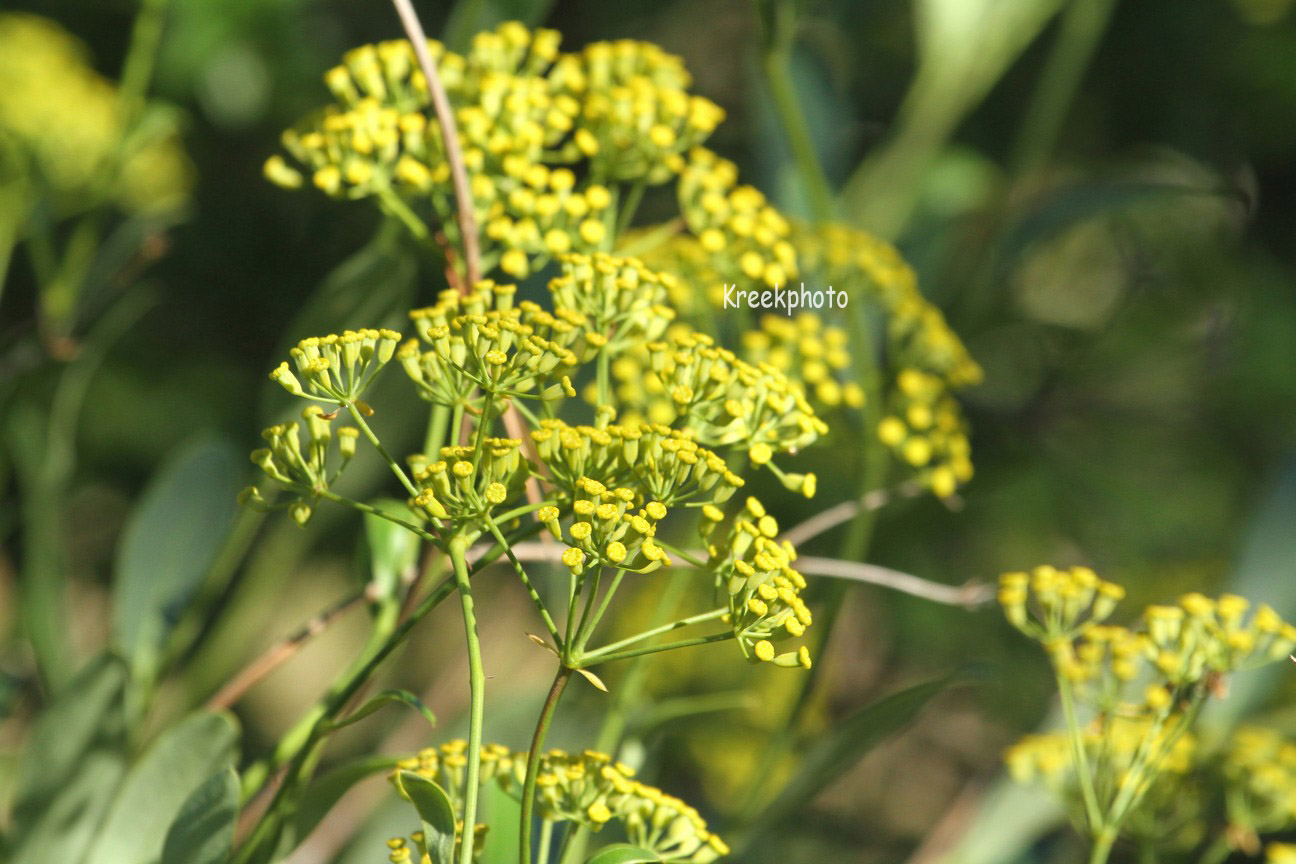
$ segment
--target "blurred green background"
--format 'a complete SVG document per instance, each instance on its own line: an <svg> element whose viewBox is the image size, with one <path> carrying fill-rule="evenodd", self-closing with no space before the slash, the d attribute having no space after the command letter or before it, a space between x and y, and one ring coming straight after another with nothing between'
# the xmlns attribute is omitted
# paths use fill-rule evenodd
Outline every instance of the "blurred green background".
<svg viewBox="0 0 1296 864"><path fill-rule="evenodd" d="M953 585L1040 563L1090 563L1141 602L1246 582L1252 597L1296 614L1292 564L1296 484L1296 13L1290 0L881 0L798 4L790 76L842 219L895 241L987 373L984 385L965 394L977 474L953 508L925 498L883 512L869 560ZM197 185L184 220L155 234L159 258L141 273L158 299L93 372L72 441L75 459L55 510L69 581L66 626L83 657L106 640L108 583L127 512L159 465L179 447L220 436L242 454L283 407L265 378L288 345L320 328L398 322L400 310L429 302L444 281L432 268L356 256L379 228L371 208L276 189L260 173L282 129L328 98L319 76L350 46L400 35L388 5L334 0L174 0L168 9L152 94L178 107ZM806 815L746 860L933 861L975 825L1004 746L1044 717L1051 690L1043 665L992 611L968 612L854 586L817 675L810 725L824 727L896 687L975 661L985 670L981 685L944 694L913 728L851 769L816 799ZM559 29L567 50L593 40L633 36L683 56L700 92L729 113L710 144L788 212L809 218L814 192L803 181L761 69L761 8L727 0L604 3L500 0L469 4L418 3L429 31L455 41L506 16ZM203 699L258 651L362 579L359 521L323 510L305 533L282 520L240 522L252 551L207 597L206 638L163 694L175 710ZM47 406L63 366L37 340L31 263L20 253L11 261L0 306L0 405L5 433L0 472L0 748L12 753L40 699L14 588L28 562L22 474L54 444L15 422L26 406ZM688 694L693 675L727 675L767 696L764 707L663 723L641 737L661 767L655 780L709 814L734 810L763 725L774 722L795 685L785 678L707 666L705 650L651 667L659 694ZM359 621L343 621L239 704L247 752L266 747L316 695L364 635ZM488 668L517 693L516 706L499 704L489 734L521 747L545 686L544 659L522 635L526 601L502 592L484 626ZM391 675L421 692L451 729L464 703L457 641L455 617L438 615ZM117 78L136 11L130 2L5 3L55 19L87 43L99 72ZM427 733L394 720L349 734L340 752L420 747ZM562 710L554 743L581 747L605 698L590 691ZM370 807L353 805L306 860L332 860ZM817 500L777 514L787 525L848 495L846 483L825 482ZM380 860L381 824L343 860ZM379 491L377 464L349 482L367 495ZM832 554L839 539L827 535L805 551ZM834 454L809 456L831 478ZM1042 840L1029 855L1048 856L1059 841Z"/></svg>

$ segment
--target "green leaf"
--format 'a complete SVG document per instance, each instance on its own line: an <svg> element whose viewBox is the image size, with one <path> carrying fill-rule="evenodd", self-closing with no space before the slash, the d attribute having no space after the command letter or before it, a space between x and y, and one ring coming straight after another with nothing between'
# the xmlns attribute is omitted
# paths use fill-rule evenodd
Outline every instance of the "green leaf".
<svg viewBox="0 0 1296 864"><path fill-rule="evenodd" d="M294 829L291 836L303 839L307 837L346 793L358 783L378 773L392 770L398 761L396 757L379 755L364 757L338 766L311 783L297 807L294 816Z"/></svg>
<svg viewBox="0 0 1296 864"><path fill-rule="evenodd" d="M379 597L388 598L395 596L401 583L402 576L411 571L417 561L420 545L419 538L406 529L387 519L371 514L365 514L364 518L372 580ZM403 502L393 499L374 500L371 504L384 512L396 515L407 521L415 521L412 512Z"/></svg>
<svg viewBox="0 0 1296 864"><path fill-rule="evenodd" d="M187 798L213 774L233 764L236 726L228 715L197 711L163 733L132 768L115 799L90 855L88 864L148 864L161 854L166 830L173 822Z"/></svg>
<svg viewBox="0 0 1296 864"><path fill-rule="evenodd" d="M834 727L800 759L798 769L776 798L752 822L753 827L743 841L746 848L754 847L767 832L776 828L781 821L793 817L823 789L844 774L872 749L913 721L933 697L948 688L956 676L946 676L899 691L861 709Z"/></svg>
<svg viewBox="0 0 1296 864"><path fill-rule="evenodd" d="M236 496L242 484L244 464L230 443L216 438L196 441L170 456L156 473L129 516L116 557L113 608L113 641L126 657L135 676L146 681L155 675L164 641L215 560L232 525L236 511Z"/></svg>
<svg viewBox="0 0 1296 864"><path fill-rule="evenodd" d="M90 662L73 680L63 695L40 714L19 757L13 807L14 821L19 827L36 818L82 768L83 758L98 740L110 739L117 745L123 723L121 713L126 670L119 658L105 654Z"/></svg>
<svg viewBox="0 0 1296 864"><path fill-rule="evenodd" d="M418 710L432 726L436 726L436 718L432 711L415 695L411 691L400 689L391 689L383 692L375 696L347 717L327 724L323 728L325 732L332 732L355 723L367 717L386 705L395 703L408 705Z"/></svg>
<svg viewBox="0 0 1296 864"><path fill-rule="evenodd" d="M210 777L188 797L168 831L163 846L161 864L225 864L232 850L238 808L239 782L233 768L226 768Z"/></svg>
<svg viewBox="0 0 1296 864"><path fill-rule="evenodd" d="M628 844L622 843L604 847L593 854L586 860L586 864L648 864L648 862L659 862L663 860L658 853Z"/></svg>
<svg viewBox="0 0 1296 864"><path fill-rule="evenodd" d="M401 771L398 777L401 787L409 797L420 817L429 855L433 864L451 864L454 858L456 817L450 800L445 791L434 782L413 772Z"/></svg>
<svg viewBox="0 0 1296 864"><path fill-rule="evenodd" d="M94 750L80 759L77 769L42 810L32 814L31 821L18 826L22 833L15 838L15 850L10 864L49 864L53 862L83 862L106 812L112 803L126 771L125 760L120 754L104 750Z"/></svg>

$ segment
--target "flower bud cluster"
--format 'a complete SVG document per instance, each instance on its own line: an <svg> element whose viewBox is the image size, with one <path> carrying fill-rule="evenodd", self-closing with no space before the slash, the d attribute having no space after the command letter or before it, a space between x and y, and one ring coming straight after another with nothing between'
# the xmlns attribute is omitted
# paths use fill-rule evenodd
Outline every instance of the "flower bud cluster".
<svg viewBox="0 0 1296 864"><path fill-rule="evenodd" d="M1014 572L1001 575L998 599L1009 622L1020 631L1046 645L1072 640L1089 628L1101 623L1109 617L1125 593L1123 587L1100 579L1090 568L1078 567L1062 570L1044 564L1029 572Z"/></svg>
<svg viewBox="0 0 1296 864"><path fill-rule="evenodd" d="M619 352L642 341L660 339L674 318L674 311L665 304L669 290L677 281L673 276L648 269L637 258L623 258L597 253L592 256L574 254L562 257L563 273L548 284L556 308L575 310L590 322L590 329L607 337L609 350Z"/></svg>
<svg viewBox="0 0 1296 864"><path fill-rule="evenodd" d="M941 498L953 495L959 486L971 479L973 472L966 427L959 404L951 394L945 381L936 375L913 368L904 368L896 376L895 385L887 395L887 413L879 422L876 430L879 440L893 450L900 462L917 472L919 480Z"/></svg>
<svg viewBox="0 0 1296 864"><path fill-rule="evenodd" d="M667 341L648 343L651 367L684 423L694 431L700 443L713 447L745 445L754 464L767 464L776 452L793 452L812 443L828 430L803 395L785 375L767 363L753 365L717 345L711 337L695 332L677 332Z"/></svg>
<svg viewBox="0 0 1296 864"><path fill-rule="evenodd" d="M580 363L586 362L605 341L599 334L588 332L586 320L578 313L563 308L551 313L528 301L512 307L513 286L499 286L486 282L479 285L469 304L443 297L441 304L411 313L429 349L421 352L419 342L412 340L402 346L398 357L423 398L436 404L451 405L465 401L476 387L487 393L555 400L575 395L568 378ZM481 306L487 296L495 298L494 308L451 315L465 306Z"/></svg>
<svg viewBox="0 0 1296 864"><path fill-rule="evenodd" d="M839 327L825 325L821 317L815 313L803 312L792 318L768 314L761 317L759 329L747 331L741 337L742 355L747 361L757 365L765 363L781 372L802 389L812 406L822 412L840 407L859 410L865 403L865 393L857 381L850 379L851 362L846 331Z"/></svg>
<svg viewBox="0 0 1296 864"><path fill-rule="evenodd" d="M570 426L559 420L542 420L539 428L532 432L538 455L558 487L565 495L577 496L582 477L603 477L609 484L634 486L645 496L671 506L699 506L706 503L721 504L743 485L743 479L730 470L722 458L697 443L688 433L663 426L638 425Z"/></svg>
<svg viewBox="0 0 1296 864"><path fill-rule="evenodd" d="M606 565L620 569L646 573L671 564L668 554L654 541L658 522L667 516L667 508L662 502L653 500L640 507L635 507L639 494L627 487L610 488L602 482L584 476L575 483L579 496L572 503L573 519L564 536L559 520L559 507L547 506L537 511L536 518L547 527L555 538L569 545L561 560L578 577L589 565Z"/></svg>
<svg viewBox="0 0 1296 864"><path fill-rule="evenodd" d="M774 643L802 636L812 621L812 613L798 594L807 586L804 577L791 566L797 555L790 543L776 541L778 524L757 499L749 497L743 508L730 520L726 536L717 541L714 534L726 516L715 506L705 507L700 527L708 547L708 566L715 574L717 591L728 597L729 613L727 618L744 656L754 662L772 662L779 666L811 668L809 650L803 645L794 651L778 653Z"/></svg>
<svg viewBox="0 0 1296 864"><path fill-rule="evenodd" d="M123 126L125 114L117 86L94 71L84 45L53 21L21 12L0 13L0 164L31 171L58 196L52 203L56 209L85 210L88 196L106 196L128 212L156 212L176 209L186 203L192 184L193 169L179 141L178 127L169 113L155 108L149 115L150 122L129 130Z"/></svg>
<svg viewBox="0 0 1296 864"><path fill-rule="evenodd" d="M685 164L683 154L706 140L724 118L724 111L709 100L687 93L691 80L680 59L653 44L631 40L591 43L578 55L564 56L556 64L553 78L563 92L580 101L581 108L567 154L588 158L593 175L621 182L664 183L680 173Z"/></svg>
<svg viewBox="0 0 1296 864"><path fill-rule="evenodd" d="M1236 832L1246 832L1253 839L1257 834L1288 830L1296 824L1296 743L1276 730L1262 727L1244 726L1233 732L1224 752L1221 769L1227 786L1226 798L1230 828Z"/></svg>
<svg viewBox="0 0 1296 864"><path fill-rule="evenodd" d="M719 837L711 833L695 809L654 787L635 781L632 768L594 750L573 754L554 749L541 754L537 775L536 809L543 821L570 822L598 831L613 821L620 825L632 845L655 852L662 861L683 864L708 864L730 851ZM457 812L461 812L466 776L467 744L459 740L421 751L418 756L400 761L391 776L394 784L401 770L411 771L438 783L446 790ZM481 783L495 782L509 795L520 797L526 775L527 752L515 752L501 745L491 743L481 749Z"/></svg>
<svg viewBox="0 0 1296 864"><path fill-rule="evenodd" d="M338 405L345 405L356 402L381 369L394 355L400 334L390 330L363 329L301 340L289 353L296 370L296 375L285 361L271 373L270 378L294 395Z"/></svg>
<svg viewBox="0 0 1296 864"><path fill-rule="evenodd" d="M1285 658L1296 644L1296 628L1282 620L1272 608L1262 604L1248 617L1249 601L1237 595L1226 594L1215 600L1195 592L1182 596L1174 606L1155 605L1147 608L1143 617L1148 639L1147 657L1168 684L1178 687L1194 684L1208 675L1224 675L1244 667L1259 665Z"/></svg>
<svg viewBox="0 0 1296 864"><path fill-rule="evenodd" d="M462 446L443 447L436 462L421 456L414 456L409 460L415 481L422 490L409 504L430 516L440 519L472 520L488 513L519 494L528 475L529 464L522 456L519 439L489 438L483 439L480 454L475 454L474 447Z"/></svg>
<svg viewBox="0 0 1296 864"><path fill-rule="evenodd" d="M307 440L303 443L299 424L295 422L275 425L264 430L262 434L269 446L251 452L251 459L272 480L295 496L288 506L293 519L302 526L312 517L318 493L327 490L355 455L359 431L353 427L332 428L333 414L326 414L318 405L309 405L302 412ZM240 502L255 509L268 509L269 505L254 486L240 494ZM330 470L331 441L337 439L338 465Z"/></svg>

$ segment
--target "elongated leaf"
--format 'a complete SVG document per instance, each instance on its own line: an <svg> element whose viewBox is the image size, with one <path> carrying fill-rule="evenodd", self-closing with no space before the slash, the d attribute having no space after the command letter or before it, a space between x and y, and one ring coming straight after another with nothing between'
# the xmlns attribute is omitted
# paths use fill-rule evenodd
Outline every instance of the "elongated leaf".
<svg viewBox="0 0 1296 864"><path fill-rule="evenodd" d="M599 850L587 858L586 864L648 864L662 861L661 857L655 852L628 844L613 844Z"/></svg>
<svg viewBox="0 0 1296 864"><path fill-rule="evenodd" d="M235 498L242 483L243 464L234 448L222 439L199 440L172 455L157 472L128 518L116 559L113 610L113 642L122 651L135 675L146 680L154 675L163 642L213 562L233 522L236 510Z"/></svg>
<svg viewBox="0 0 1296 864"><path fill-rule="evenodd" d="M25 825L21 836L15 838L16 847L10 864L49 864L53 862L83 862L126 771L125 759L117 753L104 750L95 750L85 755L80 761L75 772L41 811L34 814L32 821Z"/></svg>
<svg viewBox="0 0 1296 864"><path fill-rule="evenodd" d="M396 757L380 755L364 757L336 767L313 782L303 796L295 811L293 836L302 839L307 837L346 793L358 783L376 774L393 770L397 761Z"/></svg>
<svg viewBox="0 0 1296 864"><path fill-rule="evenodd" d="M409 531L387 519L367 513L364 518L372 581L379 597L388 598L395 595L400 584L402 575L415 566L420 544L419 539ZM413 521L411 511L403 502L392 499L383 499L370 502L382 511L395 514L408 521Z"/></svg>
<svg viewBox="0 0 1296 864"><path fill-rule="evenodd" d="M861 709L834 728L800 760L800 767L772 803L752 823L754 827L744 839L746 848L752 847L770 830L775 829L781 820L792 817L820 791L845 773L877 745L912 722L934 696L948 688L955 676L947 676L899 691Z"/></svg>
<svg viewBox="0 0 1296 864"><path fill-rule="evenodd" d="M401 786L408 795L420 817L428 851L433 864L451 864L454 858L456 817L451 803L445 791L434 782L413 772L402 770L398 776Z"/></svg>
<svg viewBox="0 0 1296 864"><path fill-rule="evenodd" d="M436 724L436 718L432 711L414 694L408 690L398 689L391 689L383 692L370 699L362 706L347 717L331 723L325 727L326 731L331 732L353 724L367 717L386 705L391 704L405 704L418 710L434 728Z"/></svg>
<svg viewBox="0 0 1296 864"><path fill-rule="evenodd" d="M232 848L238 807L239 781L233 769L227 768L208 778L188 797L168 831L163 846L161 864L224 864L229 858Z"/></svg>
<svg viewBox="0 0 1296 864"><path fill-rule="evenodd" d="M14 803L14 819L19 829L39 814L53 798L63 790L96 740L116 739L122 730L121 708L126 672L124 664L116 656L102 655L90 663L77 675L64 694L40 715L19 758Z"/></svg>
<svg viewBox="0 0 1296 864"><path fill-rule="evenodd" d="M162 734L130 771L96 839L88 864L146 864L157 859L162 851L165 833L190 795L211 775L231 765L233 761L236 727L229 715L199 712L189 716Z"/></svg>

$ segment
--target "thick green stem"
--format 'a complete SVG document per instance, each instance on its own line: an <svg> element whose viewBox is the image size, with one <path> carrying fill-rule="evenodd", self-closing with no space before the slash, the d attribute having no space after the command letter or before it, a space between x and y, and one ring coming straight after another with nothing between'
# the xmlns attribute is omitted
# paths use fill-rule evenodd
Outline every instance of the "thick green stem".
<svg viewBox="0 0 1296 864"><path fill-rule="evenodd" d="M1087 864L1106 864L1110 856L1111 850L1116 838L1116 830L1111 828L1105 828L1095 836Z"/></svg>
<svg viewBox="0 0 1296 864"><path fill-rule="evenodd" d="M466 557L468 541L461 536L450 541L449 551L454 569L456 587L460 596L468 651L470 695L468 758L465 782L462 841L458 861L462 864L471 864L477 814L484 708L485 678Z"/></svg>
<svg viewBox="0 0 1296 864"><path fill-rule="evenodd" d="M528 757L521 802L519 861L523 864L530 864L534 808L539 764L545 740L558 704L572 673L570 668L560 665L537 721ZM547 838L542 838L542 842L547 842Z"/></svg>

